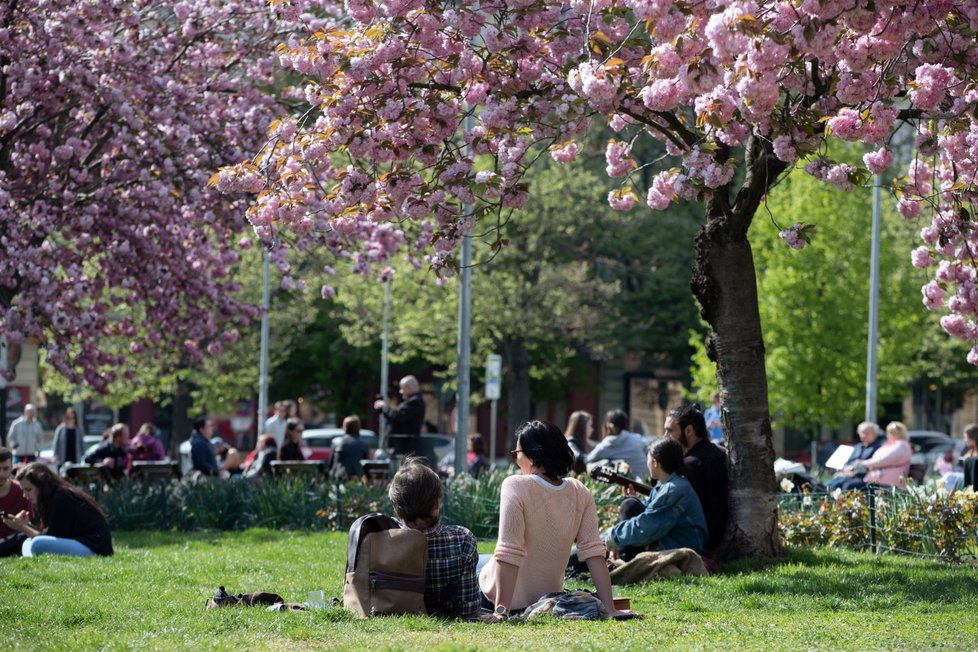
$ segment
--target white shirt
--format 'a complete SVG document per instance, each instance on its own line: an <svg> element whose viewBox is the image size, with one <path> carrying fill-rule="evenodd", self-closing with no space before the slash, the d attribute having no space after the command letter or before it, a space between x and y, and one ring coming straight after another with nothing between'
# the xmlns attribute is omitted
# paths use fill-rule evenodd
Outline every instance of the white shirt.
<svg viewBox="0 0 978 652"><path fill-rule="evenodd" d="M272 435L276 442L277 447L281 448L284 441L284 437L287 425L287 419L280 418L278 415L274 415L265 421L265 432Z"/></svg>

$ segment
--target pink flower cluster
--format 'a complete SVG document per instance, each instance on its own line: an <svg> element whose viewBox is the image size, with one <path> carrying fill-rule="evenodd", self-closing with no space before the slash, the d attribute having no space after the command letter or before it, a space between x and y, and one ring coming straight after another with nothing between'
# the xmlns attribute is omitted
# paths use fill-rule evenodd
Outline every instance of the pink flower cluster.
<svg viewBox="0 0 978 652"><path fill-rule="evenodd" d="M15 342L31 337L44 344L46 360L69 379L99 391L126 380L141 363L164 369L220 351L259 310L241 295L236 276L246 203L205 188L215 169L241 162L260 148L272 119L281 109L261 88L271 88L282 78L273 64L273 48L282 31L303 28L316 22L298 17L309 8L321 13L323 3L297 1L277 12L255 11L253 4L236 0L186 0L173 4L136 0L128 2L70 2L66 0L22 0L0 9L0 59L4 60L0 92L0 288L0 333ZM253 165L238 165L219 174L214 182L223 189L261 190L265 184L264 171ZM288 138L296 122L285 120L277 134Z"/></svg>
<svg viewBox="0 0 978 652"><path fill-rule="evenodd" d="M913 254L915 263L930 268L943 259L970 266L963 252L978 250L970 220L978 195L978 124L974 72L978 59L974 35L978 8L945 0L896 0L874 3L846 0L725 0L685 3L650 0L539 2L525 0L443 3L432 0L350 1L333 12L353 20L301 29L276 51L278 60L306 77L295 92L313 110L277 123L252 165L227 168L217 179L219 188L259 193L247 217L260 236L294 236L297 247L325 245L335 255L356 261L356 270L381 275L401 248L437 266L451 267L453 247L472 224L460 208L469 203L487 211L521 206L529 192L522 175L541 151L562 164L576 159L575 141L597 117L618 133L605 151L608 175L623 178L634 171L630 144L643 137L658 140L670 158L652 164L646 204L661 211L676 201L733 197L737 180L777 176L797 165L831 186L845 191L893 168L893 132L907 120L917 127L919 152L930 164L914 163L907 177L895 180L901 213L912 220L929 210L932 223L922 229L927 251ZM868 145L860 165L832 161L824 155L832 138ZM966 280L941 281L954 300L946 304L953 314L971 299ZM801 248L811 236L811 226L797 224L781 233L790 247ZM61 141L50 149L55 160L75 160L83 150ZM620 210L633 207L635 194L624 189L609 194L608 202ZM496 174L489 182L473 172L476 163ZM0 130L17 122L0 110ZM924 292L930 303L941 302L933 288ZM120 119L127 124L140 116L125 114L120 105Z"/></svg>
<svg viewBox="0 0 978 652"><path fill-rule="evenodd" d="M803 249L808 243L806 232L806 226L800 222L787 229L779 231L779 237L790 247L797 250Z"/></svg>

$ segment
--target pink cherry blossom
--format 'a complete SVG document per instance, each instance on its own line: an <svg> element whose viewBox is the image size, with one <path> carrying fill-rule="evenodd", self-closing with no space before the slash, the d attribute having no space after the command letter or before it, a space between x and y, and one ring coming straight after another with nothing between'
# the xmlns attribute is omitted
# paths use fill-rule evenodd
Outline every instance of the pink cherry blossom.
<svg viewBox="0 0 978 652"><path fill-rule="evenodd" d="M958 269L974 265L960 252L978 250L978 235L972 227L978 168L974 28L978 15L972 4L933 0L874 3L839 0L722 0L688 3L649 0L542 2L437 3L432 0L351 1L325 5L313 23L290 31L273 59L303 77L300 87L286 91L313 110L283 115L260 144L243 144L235 165L225 165L215 181L220 191L250 193L255 199L245 215L256 236L274 250L284 241L349 260L357 272L382 277L392 258L403 251L446 272L454 268L454 247L473 223L462 207L473 204L492 210L521 206L527 198L526 169L545 152L562 164L576 159L579 141L599 120L617 133L605 151L608 174L638 183L631 147L651 138L666 155L641 170L651 181L644 201L658 211L680 201L702 201L713 210L736 203L737 211L763 195L796 166L840 191L853 190L872 174L891 175L900 213L919 220L925 247L912 254L913 263L934 272L939 261L954 260ZM955 276L925 291L928 305L962 315L974 305L967 277ZM71 163L85 156L85 145L51 138L31 155ZM904 141L897 131L907 123L916 136L917 151L905 174L894 169L894 149ZM22 105L31 104L31 92L18 86L19 97L0 108L0 132L16 128ZM860 163L832 160L832 142L856 142L867 152ZM780 234L789 246L801 248L810 240L813 226L798 223ZM625 210L638 203L632 190L609 193L608 203ZM118 124L128 125L144 118L118 102ZM196 0L182 22L196 31ZM757 184L756 192L742 193L741 179Z"/></svg>
<svg viewBox="0 0 978 652"><path fill-rule="evenodd" d="M280 10L256 11L253 5L235 0L185 0L171 5L141 0L126 2L69 2L65 0L24 0L5 4L0 32L0 59L4 60L0 88L0 281L0 332L15 342L31 337L45 345L47 362L73 381L101 392L142 362L173 368L187 352L191 360L220 351L222 334L258 315L235 278L240 261L237 251L248 248L255 234L241 218L248 204L244 197L224 196L206 186L210 176L221 190L259 192L268 179L251 158L269 139L291 140L298 131L297 119L285 117L269 135L268 128L281 109L276 99L263 90L275 87L283 77L274 64L274 47L290 32L310 23L297 19L306 10L322 12L327 3L299 0ZM260 224L264 233L275 234L288 211L269 212Z"/></svg>
<svg viewBox="0 0 978 652"><path fill-rule="evenodd" d="M893 158L892 153L886 148L881 148L875 151L865 154L863 159L868 169L874 174L881 174L892 164Z"/></svg>
<svg viewBox="0 0 978 652"><path fill-rule="evenodd" d="M614 210L625 211L630 210L634 205L637 199L634 193L629 189L617 189L609 192L608 197L609 204Z"/></svg>

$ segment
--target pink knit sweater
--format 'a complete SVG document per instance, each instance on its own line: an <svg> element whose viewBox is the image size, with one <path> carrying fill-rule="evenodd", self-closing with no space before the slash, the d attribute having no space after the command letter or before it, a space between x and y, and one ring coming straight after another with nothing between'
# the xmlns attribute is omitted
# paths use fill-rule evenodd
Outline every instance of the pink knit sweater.
<svg viewBox="0 0 978 652"><path fill-rule="evenodd" d="M564 575L572 544L577 541L579 560L604 555L605 547L600 538L595 502L588 489L576 479L564 479L560 486L551 485L537 475L518 475L506 478L501 486L499 536L493 557L482 571L479 579L481 590L495 604L497 562L505 562L519 568L515 589L509 606L512 610L525 608L547 593L563 590Z"/></svg>
<svg viewBox="0 0 978 652"><path fill-rule="evenodd" d="M863 462L864 466L870 470L864 478L865 482L888 486L893 486L903 489L906 485L906 478L909 472L912 455L912 449L907 441L895 439L890 439L874 453L870 460Z"/></svg>

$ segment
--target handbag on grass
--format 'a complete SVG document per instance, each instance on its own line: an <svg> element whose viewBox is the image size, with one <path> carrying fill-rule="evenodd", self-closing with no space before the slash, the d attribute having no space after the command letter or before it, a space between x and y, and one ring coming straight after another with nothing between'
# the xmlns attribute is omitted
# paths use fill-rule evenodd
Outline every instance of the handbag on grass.
<svg viewBox="0 0 978 652"><path fill-rule="evenodd" d="M427 537L422 532L401 526L396 520L379 513L373 513L358 518L350 527L343 599L343 606L363 617L379 615L426 614L424 602L425 570L427 559Z"/></svg>

